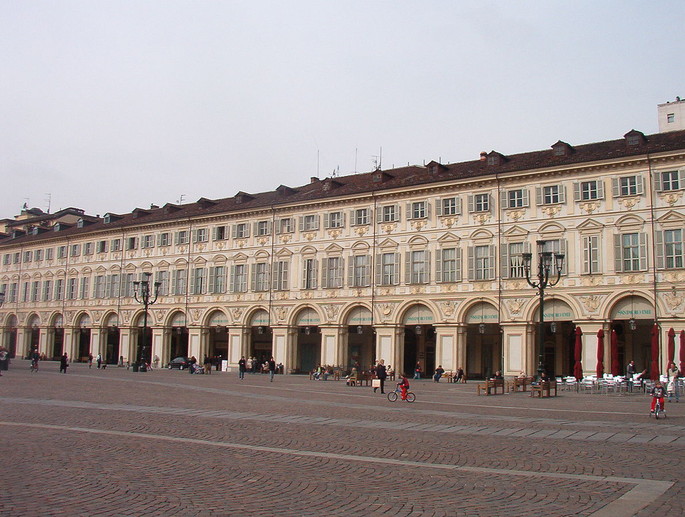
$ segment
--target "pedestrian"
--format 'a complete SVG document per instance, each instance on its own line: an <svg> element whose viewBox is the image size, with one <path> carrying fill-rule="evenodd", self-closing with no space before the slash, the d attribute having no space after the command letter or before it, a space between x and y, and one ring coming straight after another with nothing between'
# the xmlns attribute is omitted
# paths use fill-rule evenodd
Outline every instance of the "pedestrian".
<svg viewBox="0 0 685 517"><path fill-rule="evenodd" d="M203 363L205 373L207 374L211 374L212 365L212 361L208 355L205 355Z"/></svg>
<svg viewBox="0 0 685 517"><path fill-rule="evenodd" d="M247 364L244 356L242 356L238 363L239 367L239 379L244 380L245 373L247 368Z"/></svg>
<svg viewBox="0 0 685 517"><path fill-rule="evenodd" d="M465 382L464 373L464 371L462 367L459 367L457 370L456 377L454 380L455 383Z"/></svg>
<svg viewBox="0 0 685 517"><path fill-rule="evenodd" d="M88 356L88 364L89 370L92 367L93 357L92 353L89 353Z"/></svg>
<svg viewBox="0 0 685 517"><path fill-rule="evenodd" d="M34 349L32 353L30 358L31 360L31 372L34 372L32 373L38 372L38 371L40 356L37 349Z"/></svg>
<svg viewBox="0 0 685 517"><path fill-rule="evenodd" d="M680 372L675 363L671 362L667 371L668 378L667 393L669 403L675 397L676 402L679 402L679 396L677 383Z"/></svg>
<svg viewBox="0 0 685 517"><path fill-rule="evenodd" d="M380 386L381 393L385 394L384 389L384 384L387 377L387 371L382 358L378 363L375 370L376 372L376 376L380 381ZM377 388L374 388L374 392L376 392Z"/></svg>
<svg viewBox="0 0 685 517"><path fill-rule="evenodd" d="M66 352L61 356L60 361L60 373L67 373L67 369L69 365L68 356Z"/></svg>
<svg viewBox="0 0 685 517"><path fill-rule="evenodd" d="M96 358L97 369L101 369L102 363L102 356L99 352Z"/></svg>
<svg viewBox="0 0 685 517"><path fill-rule="evenodd" d="M6 371L8 370L9 362L10 362L9 355L8 351L3 347L0 346L0 376L2 376L2 371Z"/></svg>
<svg viewBox="0 0 685 517"><path fill-rule="evenodd" d="M270 382L273 382L274 377L276 369L276 364L273 356L269 359L268 363L268 367L270 378Z"/></svg>
<svg viewBox="0 0 685 517"><path fill-rule="evenodd" d="M421 367L420 362L417 362L415 367L413 380L414 379L420 379L422 370Z"/></svg>

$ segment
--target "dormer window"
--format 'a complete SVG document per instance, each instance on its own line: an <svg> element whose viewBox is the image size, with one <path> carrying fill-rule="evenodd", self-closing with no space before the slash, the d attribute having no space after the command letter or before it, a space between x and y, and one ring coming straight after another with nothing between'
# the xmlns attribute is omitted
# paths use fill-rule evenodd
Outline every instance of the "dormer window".
<svg viewBox="0 0 685 517"><path fill-rule="evenodd" d="M555 156L566 156L572 153L573 148L567 143L560 140L552 146L553 154Z"/></svg>
<svg viewBox="0 0 685 517"><path fill-rule="evenodd" d="M502 164L506 160L504 156L502 154L495 151L491 151L487 156L487 158L486 162L488 166L497 166Z"/></svg>
<svg viewBox="0 0 685 517"><path fill-rule="evenodd" d="M637 146L641 145L646 142L646 138L643 133L636 130L632 130L623 136L625 137L627 146Z"/></svg>
<svg viewBox="0 0 685 517"><path fill-rule="evenodd" d="M79 218L77 222L77 228L83 228L84 226L84 222L83 218Z"/></svg>

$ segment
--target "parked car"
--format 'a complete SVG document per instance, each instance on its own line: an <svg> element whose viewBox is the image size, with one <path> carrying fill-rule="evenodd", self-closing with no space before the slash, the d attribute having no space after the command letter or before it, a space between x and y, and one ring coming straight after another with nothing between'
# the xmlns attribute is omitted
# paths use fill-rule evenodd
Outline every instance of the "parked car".
<svg viewBox="0 0 685 517"><path fill-rule="evenodd" d="M184 357L177 357L169 362L168 364L168 368L171 369L178 369L183 370L189 367L189 359Z"/></svg>

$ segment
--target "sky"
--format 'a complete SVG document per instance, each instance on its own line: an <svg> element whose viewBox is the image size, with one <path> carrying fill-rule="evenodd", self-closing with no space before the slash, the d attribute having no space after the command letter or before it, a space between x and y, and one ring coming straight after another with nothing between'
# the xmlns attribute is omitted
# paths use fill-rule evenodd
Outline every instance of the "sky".
<svg viewBox="0 0 685 517"><path fill-rule="evenodd" d="M633 127L647 134L658 132L657 104L685 97L685 1L586 0L560 1L377 0L202 1L158 0L0 0L0 218L14 218L24 204L52 212L69 207L83 208L87 214L126 213L138 207L230 197L240 191L254 193L307 184L311 178L350 174L437 161L452 163L477 159L482 150L509 154L546 149L560 139L574 145L620 138Z"/></svg>

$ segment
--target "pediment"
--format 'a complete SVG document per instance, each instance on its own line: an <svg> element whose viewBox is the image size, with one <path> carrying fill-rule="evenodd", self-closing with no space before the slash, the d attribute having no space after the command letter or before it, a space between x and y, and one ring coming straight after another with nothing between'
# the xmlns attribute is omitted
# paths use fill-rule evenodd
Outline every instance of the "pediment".
<svg viewBox="0 0 685 517"><path fill-rule="evenodd" d="M415 236L410 239L408 243L410 247L416 247L427 246L429 241L428 240L428 239L422 236Z"/></svg>
<svg viewBox="0 0 685 517"><path fill-rule="evenodd" d="M232 257L233 262L234 261L246 261L248 260L248 256L244 253L241 252L237 253Z"/></svg>
<svg viewBox="0 0 685 517"><path fill-rule="evenodd" d="M658 221L663 227L682 226L685 224L685 215L674 211L670 211L659 218L658 217Z"/></svg>
<svg viewBox="0 0 685 517"><path fill-rule="evenodd" d="M276 252L276 256L280 258L286 257L290 257L294 254L293 253L290 249L287 248L283 248Z"/></svg>
<svg viewBox="0 0 685 517"><path fill-rule="evenodd" d="M224 263L228 260L227 259L225 255L218 254L220 255L215 255L212 260L214 264Z"/></svg>
<svg viewBox="0 0 685 517"><path fill-rule="evenodd" d="M516 237L524 237L528 236L530 232L526 229L518 225L515 225L504 232L504 236L509 238Z"/></svg>
<svg viewBox="0 0 685 517"><path fill-rule="evenodd" d="M361 250L368 250L370 247L368 242L364 241L356 241L351 247L352 250L360 251Z"/></svg>
<svg viewBox="0 0 685 517"><path fill-rule="evenodd" d="M554 222L549 222L542 225L538 230L540 234L554 234L563 233L567 230L563 226L558 223Z"/></svg>
<svg viewBox="0 0 685 517"><path fill-rule="evenodd" d="M387 249L388 248L396 248L398 247L398 243L392 239L387 238L380 242L378 247Z"/></svg>
<svg viewBox="0 0 685 517"><path fill-rule="evenodd" d="M577 226L578 230L586 231L595 230L600 230L604 228L604 225L593 219L587 219Z"/></svg>
<svg viewBox="0 0 685 517"><path fill-rule="evenodd" d="M342 253L343 249L342 247L335 243L334 243L330 245L324 250L328 253Z"/></svg>
<svg viewBox="0 0 685 517"><path fill-rule="evenodd" d="M174 263L174 264L178 269L187 265L187 263L186 259L184 259L178 258Z"/></svg>
<svg viewBox="0 0 685 517"><path fill-rule="evenodd" d="M478 240L491 239L495 236L490 231L483 229L479 229L471 234L470 237L473 240Z"/></svg>
<svg viewBox="0 0 685 517"><path fill-rule="evenodd" d="M158 263L158 268L168 268L170 265L169 261L163 260Z"/></svg>
<svg viewBox="0 0 685 517"><path fill-rule="evenodd" d="M300 253L304 255L305 254L311 255L312 254L316 254L317 252L316 248L312 246L306 246L301 249Z"/></svg>
<svg viewBox="0 0 685 517"><path fill-rule="evenodd" d="M267 259L269 258L269 254L267 251L263 250L260 250L255 253L255 258L258 260L262 260Z"/></svg>
<svg viewBox="0 0 685 517"><path fill-rule="evenodd" d="M95 270L96 274L104 274L108 271L107 270L104 266L100 265ZM60 271L56 274L59 276L60 275Z"/></svg>
<svg viewBox="0 0 685 517"><path fill-rule="evenodd" d="M634 215L630 214L619 218L616 222L616 227L622 228L629 227L642 227L645 223L644 219Z"/></svg>
<svg viewBox="0 0 685 517"><path fill-rule="evenodd" d="M456 243L460 241L460 238L451 232L447 232L438 238L438 242L441 244L452 243Z"/></svg>
<svg viewBox="0 0 685 517"><path fill-rule="evenodd" d="M207 263L206 259L204 257L198 256L193 262L193 264L198 265L203 265Z"/></svg>

